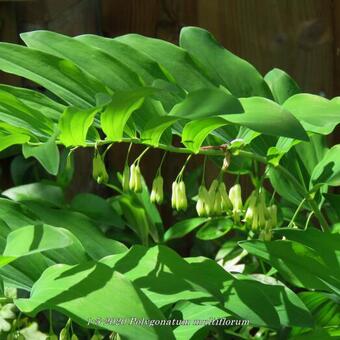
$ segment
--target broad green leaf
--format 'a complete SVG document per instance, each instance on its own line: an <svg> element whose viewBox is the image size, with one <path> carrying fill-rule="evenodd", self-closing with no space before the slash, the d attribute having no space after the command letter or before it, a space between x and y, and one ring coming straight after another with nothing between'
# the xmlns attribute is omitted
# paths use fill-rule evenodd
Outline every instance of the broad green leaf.
<svg viewBox="0 0 340 340"><path fill-rule="evenodd" d="M48 119L41 113L38 110L32 109L27 106L10 93L5 91L0 90L0 120L9 124L16 127L26 130L31 134L35 134L39 136L45 136L53 133L51 121Z"/></svg>
<svg viewBox="0 0 340 340"><path fill-rule="evenodd" d="M56 134L51 136L47 142L41 144L36 146L28 144L23 144L22 148L23 156L26 158L32 157L36 158L46 171L54 176L58 174L60 160L60 156L58 148L56 142Z"/></svg>
<svg viewBox="0 0 340 340"><path fill-rule="evenodd" d="M22 46L8 43L0 43L0 70L20 76L24 77L37 83L44 87L62 99L69 104L83 108L95 105L95 95L100 92L104 93L107 92L104 86L93 78L88 76L70 61L55 56Z"/></svg>
<svg viewBox="0 0 340 340"><path fill-rule="evenodd" d="M141 133L141 139L147 144L149 144L157 147L158 145L162 135L165 131L168 128L175 123L178 119L178 118L170 116L160 116L152 119L148 122L146 124L144 128Z"/></svg>
<svg viewBox="0 0 340 340"><path fill-rule="evenodd" d="M74 210L84 214L88 216L97 222L122 228L125 225L118 213L113 209L108 201L101 197L90 193L81 193L74 197L71 203L71 208Z"/></svg>
<svg viewBox="0 0 340 340"><path fill-rule="evenodd" d="M288 137L308 141L308 136L300 123L290 112L271 100L259 97L252 97L250 98L245 98L239 99L242 105L245 113L236 115L222 115L221 117L232 123L242 125L259 132L270 135Z"/></svg>
<svg viewBox="0 0 340 340"><path fill-rule="evenodd" d="M25 202L25 206L41 221L46 224L67 229L78 238L86 251L92 259L97 260L105 256L125 252L127 249L125 245L119 242L104 236L91 219L82 214L64 209L53 209L47 206L41 209L41 204L34 202Z"/></svg>
<svg viewBox="0 0 340 340"><path fill-rule="evenodd" d="M200 228L196 234L196 237L202 240L211 240L216 239L226 234L233 228L234 224L233 220L229 218L220 218L216 219L213 219L207 222Z"/></svg>
<svg viewBox="0 0 340 340"><path fill-rule="evenodd" d="M204 325L203 320L216 319L220 319L225 318L230 316L230 314L223 310L215 306L211 305L198 304L187 301L179 301L174 308L173 313L173 317L176 317L177 320L186 320L190 323L188 325L184 324L179 326L175 328L174 333L177 340L185 340L190 339L201 329L206 326ZM198 321L196 326L195 324L196 320ZM202 321L202 324L199 324L199 321ZM209 318L206 317L209 316Z"/></svg>
<svg viewBox="0 0 340 340"><path fill-rule="evenodd" d="M337 327L340 322L340 302L338 297L334 295L321 292L309 292L308 291L299 293L299 296L307 307L311 312L315 321L316 325L323 327Z"/></svg>
<svg viewBox="0 0 340 340"><path fill-rule="evenodd" d="M310 185L313 186L325 184L332 186L340 186L340 145L336 145L329 149L319 163L317 164L312 173L311 177L311 181Z"/></svg>
<svg viewBox="0 0 340 340"><path fill-rule="evenodd" d="M54 121L58 121L61 114L65 109L65 106L51 99L45 95L39 92L33 90L1 84L0 86L0 90L7 92L13 95L23 103L30 108L36 111L40 111L44 116Z"/></svg>
<svg viewBox="0 0 340 340"><path fill-rule="evenodd" d="M121 62L123 61L113 57L76 39L57 33L46 31L34 31L21 34L21 37L27 46L71 61L85 72L92 75L93 77L113 90L128 90L140 85L139 77Z"/></svg>
<svg viewBox="0 0 340 340"><path fill-rule="evenodd" d="M99 110L98 108L82 109L77 108L73 107L68 107L63 113L60 119L59 124L59 128L61 132L59 137L61 142L66 146L82 146L86 145L86 137L90 127L92 124L95 116Z"/></svg>
<svg viewBox="0 0 340 340"><path fill-rule="evenodd" d="M64 265L59 265L48 268L34 286L33 291L30 299L15 299L16 306L24 313L35 314L42 310L51 309L59 311L67 315L86 328L89 324L93 327L99 326L118 333L126 339L175 339L169 326L155 327L130 325L129 321L133 318L146 320L151 319L156 320L165 318L161 311L133 284L121 274L113 271L110 267L102 263L71 267ZM127 325L120 325L104 321L109 318L118 318L127 319ZM96 326L96 319L104 320Z"/></svg>
<svg viewBox="0 0 340 340"><path fill-rule="evenodd" d="M104 132L108 138L114 141L119 141L123 138L123 134L124 128L129 118L134 111L141 107L143 103L145 97L150 95L155 91L151 88L141 88L136 90L127 92L118 92L113 95L111 103L109 104L101 114L101 125Z"/></svg>
<svg viewBox="0 0 340 340"><path fill-rule="evenodd" d="M28 225L32 225L36 224L37 220L33 215L27 216L27 209L26 209L18 203L8 199L0 198L0 218L4 221L6 221L6 223L11 230L14 230L21 227Z"/></svg>
<svg viewBox="0 0 340 340"><path fill-rule="evenodd" d="M205 118L197 120L193 120L185 125L182 134L182 143L189 149L196 153L198 153L202 144L207 136L214 130L224 125L228 124L225 120L219 117L212 117L210 118Z"/></svg>
<svg viewBox="0 0 340 340"><path fill-rule="evenodd" d="M208 73L217 85L224 85L231 93L237 97L261 96L269 98L272 98L270 91L262 76L251 64L223 48L223 46L215 40L211 33L204 29L196 27L186 27L181 29L180 38L180 46L187 50L194 58L200 62L202 69L206 69Z"/></svg>
<svg viewBox="0 0 340 340"><path fill-rule="evenodd" d="M151 85L155 79L161 79L168 80L165 74L157 62L150 58L145 54L133 48L114 39L106 38L99 36L89 34L85 35L78 36L74 38L90 46L97 48L118 60L119 60L129 68L141 77L147 85Z"/></svg>
<svg viewBox="0 0 340 340"><path fill-rule="evenodd" d="M173 77L174 80L179 86L187 91L193 91L202 88L207 88L215 86L213 82L191 57L187 51L175 45L165 41L153 38L150 38L135 34L129 34L115 38L114 40L130 46L134 49L145 54L160 65L164 67L163 71L171 73L167 75L168 78Z"/></svg>
<svg viewBox="0 0 340 340"><path fill-rule="evenodd" d="M2 151L13 145L18 145L26 143L30 140L30 136L23 134L18 133L10 134L11 135L0 133L0 151Z"/></svg>
<svg viewBox="0 0 340 340"><path fill-rule="evenodd" d="M287 73L279 69L275 68L267 73L264 78L266 82L269 86L276 102L279 104L283 104L286 100L292 96L301 92L301 90L297 84Z"/></svg>
<svg viewBox="0 0 340 340"><path fill-rule="evenodd" d="M202 88L188 93L187 97L181 102L173 107L169 115L187 119L195 119L206 118L213 116L240 113L244 111L238 99L231 95L217 88Z"/></svg>
<svg viewBox="0 0 340 340"><path fill-rule="evenodd" d="M58 186L46 183L39 182L37 183L32 183L10 188L2 192L1 195L7 197L16 202L35 201L39 202L45 205L60 206L64 203L64 195L62 189Z"/></svg>
<svg viewBox="0 0 340 340"><path fill-rule="evenodd" d="M232 286L226 285L224 299L225 308L230 312L250 321L249 325L257 325L277 329L284 327L298 326L303 327L312 327L313 323L310 313L296 294L291 290L279 282L270 282L269 278L263 281L268 284L261 283L261 280L257 281L254 276L240 275L236 275L239 279L234 281ZM243 315L247 315L246 319Z"/></svg>
<svg viewBox="0 0 340 340"><path fill-rule="evenodd" d="M180 238L184 236L192 231L197 228L205 222L207 221L207 218L195 217L197 218L186 219L179 222L170 227L165 233L164 236L164 240L165 242L169 241L173 239Z"/></svg>
<svg viewBox="0 0 340 340"><path fill-rule="evenodd" d="M321 253L315 248L311 248L299 242L288 240L280 240L268 242L258 241L249 241L239 242L240 246L250 253L257 256L270 263L273 267L277 269L284 278L298 287L313 289L325 290L330 292L339 291L340 287L340 270L338 264L335 268L333 263L328 263Z"/></svg>
<svg viewBox="0 0 340 340"><path fill-rule="evenodd" d="M6 247L3 254L5 256L12 256L15 258L49 250L67 247L73 244L72 234L67 229L53 227L48 225L38 225L34 226L30 226L22 227L10 233L7 238Z"/></svg>
<svg viewBox="0 0 340 340"><path fill-rule="evenodd" d="M331 101L323 97L311 94L306 94L304 93L295 95L286 100L283 105L283 108L289 111L299 120L306 131L327 135L331 133L340 122L340 104L335 100Z"/></svg>
<svg viewBox="0 0 340 340"><path fill-rule="evenodd" d="M330 267L333 268L335 273L340 270L340 248L339 244L340 240L340 235L338 234L332 235L334 234L323 232L314 228L308 228L306 231L297 229L283 228L285 229L279 229L275 232L279 235L285 236L289 240L299 242L305 245L310 248L315 249Z"/></svg>

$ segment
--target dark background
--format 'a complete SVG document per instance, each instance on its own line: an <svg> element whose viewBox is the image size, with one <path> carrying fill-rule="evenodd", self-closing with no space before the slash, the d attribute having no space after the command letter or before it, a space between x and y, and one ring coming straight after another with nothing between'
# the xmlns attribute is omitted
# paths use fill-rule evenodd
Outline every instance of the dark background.
<svg viewBox="0 0 340 340"><path fill-rule="evenodd" d="M181 27L188 25L200 26L209 30L227 48L252 63L263 74L275 67L283 69L295 78L304 91L321 94L331 98L340 94L340 0L38 0L6 1L0 0L0 40L19 43L19 32L41 29L47 29L69 35L93 33L111 37L132 32L163 39L176 43ZM91 155L81 149L77 154L77 175L72 185L71 191L98 191L99 189L91 179ZM152 151L144 160L144 174L150 184L161 155L156 151ZM115 146L108 157L109 165L119 169L126 153L125 147ZM180 156L167 161L164 168L170 180L175 177L183 160ZM9 83L21 86L33 86L24 80L0 72L0 83ZM12 185L5 166L3 166L3 176L0 184L2 188ZM334 133L330 139L332 143L340 141L339 135ZM192 163L201 164L199 159Z"/></svg>

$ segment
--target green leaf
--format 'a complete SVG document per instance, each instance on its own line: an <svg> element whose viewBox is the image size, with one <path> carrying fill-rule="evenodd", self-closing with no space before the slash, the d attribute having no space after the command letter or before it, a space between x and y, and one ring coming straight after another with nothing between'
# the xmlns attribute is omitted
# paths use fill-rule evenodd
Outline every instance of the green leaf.
<svg viewBox="0 0 340 340"><path fill-rule="evenodd" d="M280 282L266 276L263 280L255 275L251 276L247 275L236 275L239 279L234 281L232 286L226 285L224 298L224 302L226 309L234 314L238 315L242 318L250 321L249 325L257 325L277 329L284 327L298 326L303 327L313 327L313 322L310 313L303 303L295 293Z"/></svg>
<svg viewBox="0 0 340 340"><path fill-rule="evenodd" d="M118 41L131 47L136 50L145 54L163 67L163 72L168 72L167 77L174 80L179 86L187 91L193 91L202 88L214 87L214 83L204 71L198 67L196 62L191 57L187 51L171 43L158 39L150 38L135 34L129 34L115 38L114 41Z"/></svg>
<svg viewBox="0 0 340 340"><path fill-rule="evenodd" d="M92 220L82 214L64 209L55 209L45 206L43 210L38 202L25 202L25 206L41 221L46 224L67 229L77 237L91 258L97 260L105 256L125 252L127 249L125 245L117 241L105 237Z"/></svg>
<svg viewBox="0 0 340 340"><path fill-rule="evenodd" d="M58 174L60 160L60 156L58 148L56 142L56 135L53 135L48 141L40 145L34 146L35 145L24 144L22 147L23 156L26 158L32 157L36 158L46 171L51 174L55 176Z"/></svg>
<svg viewBox="0 0 340 340"><path fill-rule="evenodd" d="M309 94L297 94L288 99L283 105L284 109L288 110L299 120L306 131L327 135L331 133L340 122L340 104L335 100L331 101L320 96Z"/></svg>
<svg viewBox="0 0 340 340"><path fill-rule="evenodd" d="M129 118L134 111L141 107L143 103L145 97L150 95L155 91L151 88L142 88L133 91L125 92L116 92L113 96L111 102L101 114L101 125L104 132L109 139L113 141L118 141L122 140L124 128Z"/></svg>
<svg viewBox="0 0 340 340"><path fill-rule="evenodd" d="M83 326L99 326L118 333L127 339L141 338L146 339L175 339L169 326L156 327L129 325L131 318L150 320L165 319L164 315L140 290L121 274L113 271L110 267L101 263L73 267L62 265L54 266L45 271L41 278L36 282L30 299L16 299L15 304L23 313L35 314L42 310L53 309L64 313ZM128 319L126 326L104 321L111 317ZM103 320L96 325L96 319ZM107 303L108 299L112 303ZM112 293L119 292L119 294Z"/></svg>
<svg viewBox="0 0 340 340"><path fill-rule="evenodd" d="M294 240L280 240L268 242L258 241L248 241L240 242L239 245L250 253L259 257L270 263L275 268L276 268L285 279L297 286L312 289L326 290L332 292L339 291L340 285L340 273L339 260L329 262L329 255L332 248L335 252L334 246L330 244L326 254L322 253L322 247L326 247L329 236L319 231L317 234L311 237L318 236L314 243L301 243ZM315 242L319 242L320 246L315 246ZM304 233L308 237L308 231Z"/></svg>
<svg viewBox="0 0 340 340"><path fill-rule="evenodd" d="M165 242L169 241L173 239L180 238L186 235L201 225L208 220L207 218L195 217L197 218L186 219L179 222L172 226L165 232L164 236L164 240Z"/></svg>
<svg viewBox="0 0 340 340"><path fill-rule="evenodd" d="M41 85L71 105L77 106L83 108L95 105L95 95L100 92L104 93L107 92L104 86L91 77L82 72L79 68L70 61L55 56L22 46L8 43L0 43L0 70L26 78L35 82Z"/></svg>
<svg viewBox="0 0 340 340"><path fill-rule="evenodd" d="M310 187L325 184L332 186L340 186L340 145L336 145L329 149L319 163L317 164L312 173Z"/></svg>
<svg viewBox="0 0 340 340"><path fill-rule="evenodd" d="M292 96L301 92L301 90L297 84L287 73L279 69L275 68L267 73L264 78L266 82L269 86L276 102L279 104L283 104L286 100Z"/></svg>
<svg viewBox="0 0 340 340"><path fill-rule="evenodd" d="M59 186L39 182L41 183L32 183L10 188L2 192L1 195L5 196L13 200L18 202L33 201L39 202L45 205L47 204L58 207L62 205L64 201L64 195L62 190Z"/></svg>
<svg viewBox="0 0 340 340"><path fill-rule="evenodd" d="M311 312L315 321L316 325L320 327L337 327L340 322L340 302L338 297L334 295L321 292L309 292L308 291L299 293L299 296L307 307Z"/></svg>
<svg viewBox="0 0 340 340"><path fill-rule="evenodd" d="M197 120L193 120L185 125L182 134L182 143L189 149L196 153L198 153L202 144L207 136L214 130L224 125L228 124L225 120L219 117L213 117L209 118L201 119Z"/></svg>
<svg viewBox="0 0 340 340"><path fill-rule="evenodd" d="M90 193L81 193L74 197L71 203L71 208L74 210L84 214L88 216L97 222L122 228L125 225L118 213L113 209L108 201L101 197Z"/></svg>
<svg viewBox="0 0 340 340"><path fill-rule="evenodd" d="M21 128L24 132L26 130L30 134L34 134L41 137L52 134L53 131L51 121L42 114L37 110L32 109L27 106L10 93L5 91L0 90L0 120L9 124L15 127Z"/></svg>
<svg viewBox="0 0 340 340"><path fill-rule="evenodd" d="M10 233L7 238L6 248L5 249L3 255L17 257L26 256L34 253L46 251L47 250L67 247L73 244L72 234L67 229L53 227L48 225L38 225L34 226L30 226L22 227Z"/></svg>
<svg viewBox="0 0 340 340"><path fill-rule="evenodd" d="M222 90L215 88L212 89L208 88L202 88L188 93L187 97L181 102L173 107L169 115L187 119L193 119L206 118L210 116L214 116L226 114L234 114L244 112L244 111L238 99Z"/></svg>
<svg viewBox="0 0 340 340"><path fill-rule="evenodd" d="M141 77L147 85L151 85L155 79L159 79L168 80L165 74L157 62L150 58L145 54L129 46L117 41L117 40L94 35L88 35L76 36L74 39L78 40L90 46L97 48L118 60L119 60L129 68Z"/></svg>
<svg viewBox="0 0 340 340"><path fill-rule="evenodd" d="M24 134L16 133L9 135L1 133L0 134L0 151L2 151L13 145L18 145L26 143L30 140L30 137L29 136Z"/></svg>
<svg viewBox="0 0 340 340"><path fill-rule="evenodd" d="M122 61L111 56L76 39L57 33L46 31L35 31L21 34L22 40L30 47L71 61L85 72L92 75L93 77L113 90L127 90L138 86L141 84L138 76L122 63Z"/></svg>
<svg viewBox="0 0 340 340"><path fill-rule="evenodd" d="M205 223L205 225L201 228L200 228L196 234L196 237L202 240L211 240L216 239L226 234L233 228L234 224L234 222L229 218L221 218L217 219L213 219Z"/></svg>
<svg viewBox="0 0 340 340"><path fill-rule="evenodd" d="M40 111L45 117L54 121L58 121L61 114L65 109L65 106L51 99L45 95L39 92L29 89L0 84L0 90L10 93L18 99L24 104L28 107L36 111Z"/></svg>
<svg viewBox="0 0 340 340"><path fill-rule="evenodd" d="M85 109L81 109L73 107L67 107L63 113L60 119L59 123L59 127L61 132L59 137L61 142L66 146L82 146L86 145L86 137L89 129L93 122L95 116L99 110L98 108Z"/></svg>
<svg viewBox="0 0 340 340"><path fill-rule="evenodd" d="M203 322L203 324L194 324L195 320L207 320L207 316L209 316L209 319L220 319L225 318L230 316L230 314L223 310L215 306L211 305L204 305L193 303L189 301L181 301L177 303L173 311L173 316L178 320L189 320L189 325L184 324L179 326L175 328L174 333L177 340L184 340L191 339L201 328L206 327Z"/></svg>
<svg viewBox="0 0 340 340"><path fill-rule="evenodd" d="M242 105L245 113L236 115L222 115L221 117L232 123L242 125L254 130L268 135L289 137L309 141L308 136L300 123L290 112L274 102L268 99L259 97L254 97L250 98L245 98L239 99Z"/></svg>
<svg viewBox="0 0 340 340"><path fill-rule="evenodd" d="M207 70L209 75L217 85L224 85L231 93L237 97L261 96L269 98L272 98L269 88L258 71L252 65L223 48L223 46L215 40L211 33L204 29L196 27L186 27L181 29L180 38L180 46L187 50L195 59L199 61L203 68Z"/></svg>
<svg viewBox="0 0 340 340"><path fill-rule="evenodd" d="M157 147L161 138L161 137L165 130L175 123L178 119L178 118L170 116L160 116L154 118L147 122L144 128L141 133L141 137L142 141L153 146Z"/></svg>

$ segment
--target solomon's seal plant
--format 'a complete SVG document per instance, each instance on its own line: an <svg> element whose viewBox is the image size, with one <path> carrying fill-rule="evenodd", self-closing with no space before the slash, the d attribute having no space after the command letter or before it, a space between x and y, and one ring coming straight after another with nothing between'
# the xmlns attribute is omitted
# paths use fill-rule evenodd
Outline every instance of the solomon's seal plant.
<svg viewBox="0 0 340 340"><path fill-rule="evenodd" d="M180 32L179 46L157 39L131 34L111 39L93 35L70 37L47 31L38 31L21 34L24 45L0 43L0 70L29 80L39 85L40 91L0 84L0 157L9 159L10 167L2 172L9 173L14 186L1 189L0 206L0 315L0 339L19 337L33 338L96 339L108 338L123 339L320 339L339 338L340 310L340 197L336 188L340 183L340 145L329 145L329 136L340 122L340 99L304 93L293 79L282 70L274 69L263 76L250 64L222 47L208 31L195 27L185 27ZM76 194L71 180L78 176L79 164L74 167L74 157L83 148L92 158L92 181L87 188L105 188L105 198L81 187ZM129 144L125 163L115 157L112 167L107 156L114 145ZM165 153L157 168L142 159L146 152L153 154L155 149ZM137 145L144 150L135 159L131 159L130 152ZM169 161L173 170L182 165L176 177L169 176ZM9 297L4 295L9 288L15 288L19 294ZM142 177L147 173L155 174L150 182Z"/></svg>

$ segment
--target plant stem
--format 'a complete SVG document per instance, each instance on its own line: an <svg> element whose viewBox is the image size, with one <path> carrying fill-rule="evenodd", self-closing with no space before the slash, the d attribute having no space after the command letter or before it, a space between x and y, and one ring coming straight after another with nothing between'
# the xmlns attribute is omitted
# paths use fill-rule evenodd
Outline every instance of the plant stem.
<svg viewBox="0 0 340 340"><path fill-rule="evenodd" d="M323 230L329 230L328 224L326 220L322 214L318 206L314 200L309 194L304 187L287 169L280 165L277 165L276 168L278 170L288 179L296 186L296 188L308 202L313 211L315 215L318 219ZM261 163L268 164L266 157L248 151L242 150L236 150L232 154L252 159ZM210 156L225 156L225 150L227 146L212 148L201 148L197 154L205 155ZM171 146L173 145L158 144L157 147L159 149L174 153L194 154L193 151L186 148ZM122 138L119 142L123 142L127 143L148 145L148 147L153 147L143 142L137 138ZM116 141L108 140L101 140L94 143L89 143L84 147L92 147L114 143ZM28 143L31 145L40 145L43 143L39 142L40 143Z"/></svg>
<svg viewBox="0 0 340 340"><path fill-rule="evenodd" d="M288 223L288 228L292 227L294 223L295 219L300 211L302 207L306 200L306 198L304 198L300 203L295 212L289 224Z"/></svg>

